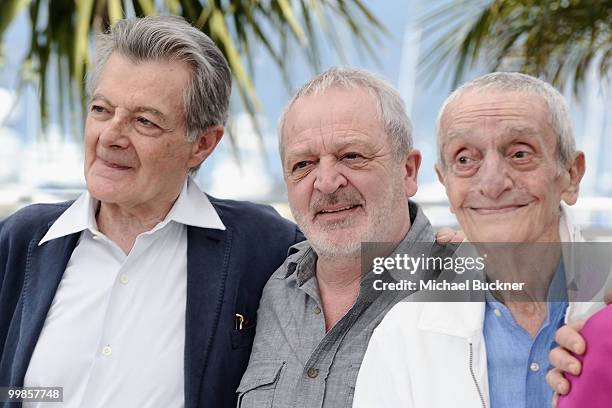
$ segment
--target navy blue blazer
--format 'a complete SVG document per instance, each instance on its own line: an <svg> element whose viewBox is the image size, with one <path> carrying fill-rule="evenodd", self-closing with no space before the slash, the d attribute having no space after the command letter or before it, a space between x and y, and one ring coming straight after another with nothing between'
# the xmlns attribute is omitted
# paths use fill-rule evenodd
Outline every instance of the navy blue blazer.
<svg viewBox="0 0 612 408"><path fill-rule="evenodd" d="M188 226L187 298L186 307L184 367L185 373L185 407L233 408L236 404L236 389L247 366L255 331L256 313L263 288L269 277L283 262L290 246L304 239L295 225L279 216L271 207L209 197L212 203L226 227L225 231ZM79 233L50 241L40 246L37 245L53 223L69 206L71 202L59 204L37 204L22 209L0 223L0 386L22 386L24 377L47 314L64 271L79 238ZM243 314L249 322L241 331L235 328L235 313ZM9 406L0 402L0 408Z"/></svg>

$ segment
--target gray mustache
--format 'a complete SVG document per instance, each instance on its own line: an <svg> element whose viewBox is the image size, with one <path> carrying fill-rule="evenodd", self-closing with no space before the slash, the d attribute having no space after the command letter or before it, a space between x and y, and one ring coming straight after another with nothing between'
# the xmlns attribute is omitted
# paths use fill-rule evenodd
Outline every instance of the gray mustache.
<svg viewBox="0 0 612 408"><path fill-rule="evenodd" d="M340 190L338 191L324 196L318 197L315 201L311 203L310 208L311 212L317 213L324 209L328 207L335 206L341 203L346 206L359 205L363 203L363 198L361 194L355 191L348 191Z"/></svg>

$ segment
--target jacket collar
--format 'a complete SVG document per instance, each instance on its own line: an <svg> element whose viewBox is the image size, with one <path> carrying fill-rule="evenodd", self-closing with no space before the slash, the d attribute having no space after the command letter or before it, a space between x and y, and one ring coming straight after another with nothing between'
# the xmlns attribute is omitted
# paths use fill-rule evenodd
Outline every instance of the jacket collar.
<svg viewBox="0 0 612 408"><path fill-rule="evenodd" d="M422 310L418 325L418 329L454 336L468 338L481 334L484 321L485 302L426 302Z"/></svg>
<svg viewBox="0 0 612 408"><path fill-rule="evenodd" d="M585 302L584 299L591 297L591 294L572 294L571 291L586 287L593 286L593 284L587 273L576 274L577 263L583 263L585 260L574 252L576 245L562 245L565 269L570 301L565 317L565 323L572 322L578 320L585 319L601 308L605 307L605 303L601 301ZM578 226L574 224L568 207L562 203L561 206L562 214L560 222L560 232L561 242L580 243L585 241ZM612 274L607 277L608 281L603 284L601 290L592 296L593 299L603 299L604 292L611 284ZM590 266L581 264L579 268L583 270ZM572 297L578 298L578 301L572 302ZM593 273L601 272L595 267Z"/></svg>
<svg viewBox="0 0 612 408"><path fill-rule="evenodd" d="M214 338L222 333L217 333L221 311L225 296L225 283L228 277L230 254L232 244L233 230L231 226L224 230L193 227L189 226L187 230L188 239L187 262L187 299L185 327L185 349L184 353L185 375L185 408L194 408L198 407L204 373L209 360Z"/></svg>
<svg viewBox="0 0 612 408"><path fill-rule="evenodd" d="M22 294L22 310L20 335L15 354L12 380L14 384L22 384L28 365L44 324L49 309L69 260L78 242L79 234L72 234L38 245L40 239L47 230L48 225L44 225L34 233L34 238L29 242L27 259L24 260L25 264L24 288Z"/></svg>

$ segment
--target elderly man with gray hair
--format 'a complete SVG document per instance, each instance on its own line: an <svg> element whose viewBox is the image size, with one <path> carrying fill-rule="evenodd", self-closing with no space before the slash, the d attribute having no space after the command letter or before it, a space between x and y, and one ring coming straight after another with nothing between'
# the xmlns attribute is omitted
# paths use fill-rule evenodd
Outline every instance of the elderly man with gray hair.
<svg viewBox="0 0 612 408"><path fill-rule="evenodd" d="M486 75L465 84L451 94L441 109L438 122L439 158L436 169L440 182L445 186L451 208L468 240L476 245L506 243L494 256L505 261L503 265L488 262L484 269L490 280L492 272L502 270L504 278L528 283L522 297L515 297L506 292L487 290L470 302L426 302L422 292L412 295L391 310L373 334L358 378L354 407L363 408L451 407L538 408L549 406L553 394L544 381L549 366L548 353L554 345L555 331L567 320L571 321L589 314L602 303L568 303L567 283L574 279L572 266L566 264L561 242L578 242L582 240L563 203L571 205L577 201L580 181L585 171L584 153L575 150L568 109L561 94L544 81L522 74L501 72ZM540 257L520 257L531 250L546 254Z"/></svg>
<svg viewBox="0 0 612 408"><path fill-rule="evenodd" d="M223 135L230 97L231 77L227 62L210 38L178 17L149 17L122 20L98 38L95 64L88 82L90 97L85 128L85 177L88 190L72 203L32 205L19 211L0 223L0 387L63 387L63 403L28 400L30 394L21 394L29 407L234 407L236 400L235 390L248 362L261 290L271 273L284 261L288 248L303 238L295 225L281 218L271 207L212 198L203 193L190 176L213 151ZM0 407L9 405L6 395L1 395ZM46 401L57 401L57 393L50 392Z"/></svg>
<svg viewBox="0 0 612 408"><path fill-rule="evenodd" d="M287 260L273 275L263 291L256 336L249 364L238 389L240 408L280 407L351 407L357 373L371 333L399 296L392 292L374 293L371 272L362 276L361 242L385 242L404 252L415 242L433 242L434 236L429 222L417 205L408 199L417 191L416 178L421 159L419 152L412 148L411 126L400 95L383 81L362 70L332 68L312 79L300 89L285 109L279 124L281 158L291 211L309 241L294 246Z"/></svg>

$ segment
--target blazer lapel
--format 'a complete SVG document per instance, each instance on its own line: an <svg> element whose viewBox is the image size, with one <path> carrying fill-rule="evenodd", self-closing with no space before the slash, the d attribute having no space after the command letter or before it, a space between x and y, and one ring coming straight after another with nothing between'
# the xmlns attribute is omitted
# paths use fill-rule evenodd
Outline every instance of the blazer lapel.
<svg viewBox="0 0 612 408"><path fill-rule="evenodd" d="M204 371L219 320L227 275L232 233L231 229L219 230L199 228L188 226L187 295L185 330L185 408L194 408L198 405L199 395Z"/></svg>
<svg viewBox="0 0 612 408"><path fill-rule="evenodd" d="M39 337L58 286L74 249L78 241L80 234L77 233L55 239L38 246L42 235L40 234L29 243L26 267L23 295L23 305L19 341L15 353L15 361L13 369L13 380L18 381L18 385L22 383L34 349Z"/></svg>

